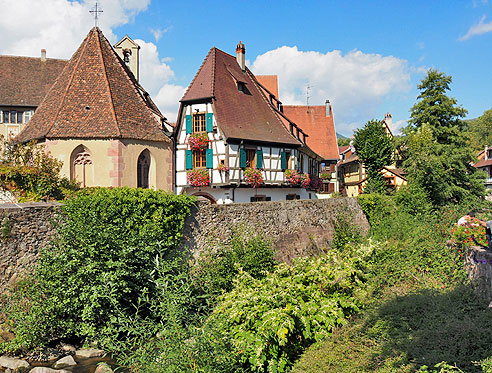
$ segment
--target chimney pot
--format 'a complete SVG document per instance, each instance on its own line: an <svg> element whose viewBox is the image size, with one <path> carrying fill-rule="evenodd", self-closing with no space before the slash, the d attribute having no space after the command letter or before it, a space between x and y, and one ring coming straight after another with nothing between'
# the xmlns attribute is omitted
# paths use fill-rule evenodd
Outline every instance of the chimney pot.
<svg viewBox="0 0 492 373"><path fill-rule="evenodd" d="M331 105L329 100L328 99L325 101L326 111L326 115L327 117L331 116Z"/></svg>
<svg viewBox="0 0 492 373"><path fill-rule="evenodd" d="M236 58L237 62L240 67L242 71L245 71L245 47L241 40L236 48Z"/></svg>
<svg viewBox="0 0 492 373"><path fill-rule="evenodd" d="M41 49L41 61L44 61L42 62L46 61L46 49Z"/></svg>

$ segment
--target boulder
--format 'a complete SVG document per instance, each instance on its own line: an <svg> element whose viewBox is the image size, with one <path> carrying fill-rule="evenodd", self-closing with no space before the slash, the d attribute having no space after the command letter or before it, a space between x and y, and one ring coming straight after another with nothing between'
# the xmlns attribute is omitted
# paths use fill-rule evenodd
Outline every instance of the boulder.
<svg viewBox="0 0 492 373"><path fill-rule="evenodd" d="M28 372L31 373L73 373L67 370L58 370L46 367L35 367Z"/></svg>
<svg viewBox="0 0 492 373"><path fill-rule="evenodd" d="M53 368L58 369L75 366L77 364L73 358L72 356L66 356L57 361L53 364Z"/></svg>
<svg viewBox="0 0 492 373"><path fill-rule="evenodd" d="M113 373L113 371L107 363L102 363L100 364L99 364L94 372L95 373Z"/></svg>
<svg viewBox="0 0 492 373"><path fill-rule="evenodd" d="M91 358L100 357L104 356L104 351L99 349L95 349L89 348L91 349L82 349L78 350L75 352L75 356L85 358Z"/></svg>
<svg viewBox="0 0 492 373"><path fill-rule="evenodd" d="M60 347L61 350L67 353L68 353L72 354L76 352L76 348L74 346L67 344L61 344Z"/></svg>
<svg viewBox="0 0 492 373"><path fill-rule="evenodd" d="M0 366L4 368L8 368L14 370L22 368L27 368L31 365L29 363L23 360L15 358L4 356L0 356Z"/></svg>

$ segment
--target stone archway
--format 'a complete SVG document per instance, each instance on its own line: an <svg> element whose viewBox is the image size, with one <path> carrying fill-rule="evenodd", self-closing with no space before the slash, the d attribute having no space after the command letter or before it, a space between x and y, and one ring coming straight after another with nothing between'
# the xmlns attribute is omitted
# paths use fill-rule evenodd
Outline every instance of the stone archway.
<svg viewBox="0 0 492 373"><path fill-rule="evenodd" d="M197 192L192 194L193 196L200 197L197 199L201 200L200 199L209 201L212 204L216 204L217 202L214 197L210 194L205 192ZM200 198L201 197L203 198Z"/></svg>

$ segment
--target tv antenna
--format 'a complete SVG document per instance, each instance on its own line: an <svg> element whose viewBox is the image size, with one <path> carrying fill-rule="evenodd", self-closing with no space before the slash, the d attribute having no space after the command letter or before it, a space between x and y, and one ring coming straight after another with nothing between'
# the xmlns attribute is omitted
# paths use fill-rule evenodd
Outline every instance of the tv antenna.
<svg viewBox="0 0 492 373"><path fill-rule="evenodd" d="M98 17L99 13L103 13L103 11L100 7L99 9L98 5L96 1L95 5L92 10L89 11L89 13L93 14L95 23L96 28L97 26Z"/></svg>

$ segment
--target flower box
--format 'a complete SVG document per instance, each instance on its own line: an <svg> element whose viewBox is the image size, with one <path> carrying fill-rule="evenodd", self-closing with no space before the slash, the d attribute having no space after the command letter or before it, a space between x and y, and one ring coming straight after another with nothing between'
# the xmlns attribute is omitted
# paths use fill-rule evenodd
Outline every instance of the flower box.
<svg viewBox="0 0 492 373"><path fill-rule="evenodd" d="M210 183L210 178L208 169L194 169L187 171L187 181L189 185L195 187L199 187L208 186Z"/></svg>
<svg viewBox="0 0 492 373"><path fill-rule="evenodd" d="M259 186L264 183L264 180L262 174L262 170L255 167L247 167L244 172L244 176L245 180L248 184L254 188L258 187Z"/></svg>
<svg viewBox="0 0 492 373"><path fill-rule="evenodd" d="M210 141L207 133L194 133L189 136L187 142L191 149L192 150L202 150L207 148Z"/></svg>

